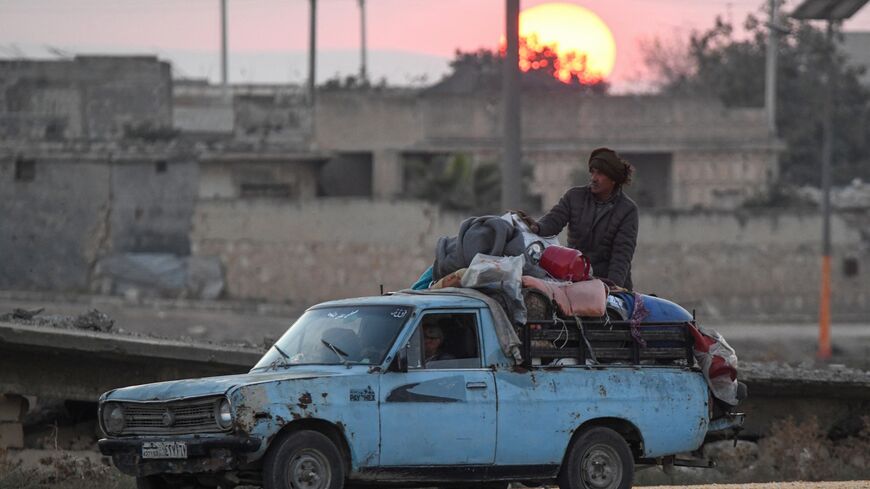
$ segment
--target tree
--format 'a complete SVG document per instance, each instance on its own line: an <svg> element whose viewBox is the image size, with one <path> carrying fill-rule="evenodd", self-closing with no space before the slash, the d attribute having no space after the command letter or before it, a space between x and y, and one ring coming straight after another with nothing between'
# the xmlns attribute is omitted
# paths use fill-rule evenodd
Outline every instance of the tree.
<svg viewBox="0 0 870 489"><path fill-rule="evenodd" d="M500 168L497 162L487 161L474 163L468 155L460 154L447 154L408 160L404 166L405 182L405 195L410 198L424 200L446 209L480 215L491 214L500 212L501 182ZM522 169L523 193L521 197L522 207L528 209L538 209L541 203L529 192L528 183L532 181L532 165L523 165Z"/></svg>
<svg viewBox="0 0 870 489"><path fill-rule="evenodd" d="M529 38L521 37L519 46L521 75L521 84L524 89L563 90L602 94L608 90L609 85L605 80L589 76L587 72L585 54L569 53L561 58L554 46L540 43L533 36ZM483 90L497 90L501 87L503 65L505 57L505 45L496 50L483 48L478 50L465 52L458 50L450 64L451 72L432 89L435 91L469 92Z"/></svg>
<svg viewBox="0 0 870 489"><path fill-rule="evenodd" d="M824 32L807 22L786 19L787 34L781 35L778 47L777 124L779 135L788 145L781 157L781 182L800 185L807 184L820 185L820 164L823 135L822 124L827 59L834 63L838 88L834 114L835 136L832 175L835 184L843 184L857 177L867 180L870 174L870 91L858 81L863 69L848 64L842 52L827 43ZM707 31L693 33L687 42L664 42L658 39L642 47L647 67L659 79L663 93L687 95L715 95L728 107L764 107L764 79L767 32L766 25L750 14L744 24L747 36L737 36L732 25L718 17L714 26Z"/></svg>

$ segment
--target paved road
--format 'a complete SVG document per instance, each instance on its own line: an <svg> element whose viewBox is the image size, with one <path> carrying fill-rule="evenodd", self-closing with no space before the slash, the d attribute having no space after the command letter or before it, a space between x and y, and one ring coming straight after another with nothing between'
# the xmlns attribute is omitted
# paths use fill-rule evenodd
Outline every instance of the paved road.
<svg viewBox="0 0 870 489"><path fill-rule="evenodd" d="M838 482L785 482L763 483L731 484L715 484L682 486L649 486L644 489L870 489L870 481L842 481Z"/></svg>

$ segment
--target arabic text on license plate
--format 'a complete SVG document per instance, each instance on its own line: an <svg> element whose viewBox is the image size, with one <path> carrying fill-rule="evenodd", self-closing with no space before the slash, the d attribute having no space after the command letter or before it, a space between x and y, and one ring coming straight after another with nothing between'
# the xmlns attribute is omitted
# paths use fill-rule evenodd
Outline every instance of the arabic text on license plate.
<svg viewBox="0 0 870 489"><path fill-rule="evenodd" d="M183 459L187 459L187 447L185 442L143 442L142 447L142 459L166 459L170 458Z"/></svg>

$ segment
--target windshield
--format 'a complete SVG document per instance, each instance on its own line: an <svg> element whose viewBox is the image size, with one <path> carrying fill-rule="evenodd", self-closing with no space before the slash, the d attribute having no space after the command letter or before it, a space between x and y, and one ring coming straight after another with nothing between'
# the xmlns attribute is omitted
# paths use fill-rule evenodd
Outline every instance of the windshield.
<svg viewBox="0 0 870 489"><path fill-rule="evenodd" d="M381 363L412 310L409 306L343 306L309 310L295 322L255 366L253 370L305 364L350 364L373 365Z"/></svg>

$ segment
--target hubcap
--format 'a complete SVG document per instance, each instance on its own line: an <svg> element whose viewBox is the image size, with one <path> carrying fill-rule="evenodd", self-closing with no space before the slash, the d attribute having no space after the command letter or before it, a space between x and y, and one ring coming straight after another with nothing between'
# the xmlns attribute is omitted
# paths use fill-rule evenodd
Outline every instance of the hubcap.
<svg viewBox="0 0 870 489"><path fill-rule="evenodd" d="M616 452L612 447L602 444L596 444L587 449L582 459L580 469L582 479L587 487L598 489L613 489L618 488L621 483L623 469L621 460Z"/></svg>
<svg viewBox="0 0 870 489"><path fill-rule="evenodd" d="M331 472L329 464L325 456L317 450L311 449L303 449L296 452L290 462L288 468L289 480L293 489L324 489L328 488L331 482Z"/></svg>

